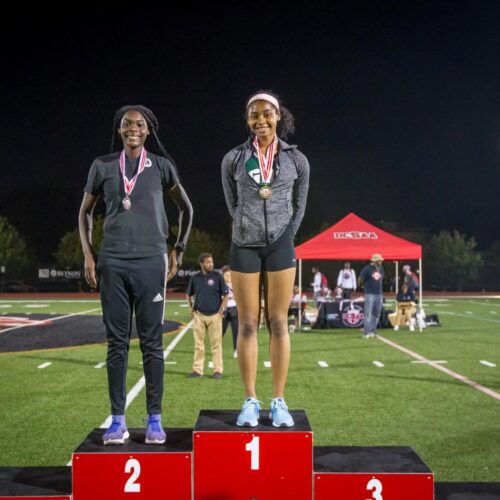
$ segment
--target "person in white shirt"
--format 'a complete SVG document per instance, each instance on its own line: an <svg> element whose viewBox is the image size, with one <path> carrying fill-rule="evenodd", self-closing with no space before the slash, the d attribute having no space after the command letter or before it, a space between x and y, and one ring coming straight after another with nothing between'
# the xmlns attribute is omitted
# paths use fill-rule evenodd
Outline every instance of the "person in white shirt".
<svg viewBox="0 0 500 500"><path fill-rule="evenodd" d="M310 284L313 288L313 299L317 308L319 305L321 295L323 276L320 271L318 266L313 266L312 269L314 276L313 282Z"/></svg>
<svg viewBox="0 0 500 500"><path fill-rule="evenodd" d="M223 331L222 335L224 336L227 330L229 325L231 325L233 344L233 357L237 359L237 342L239 322L238 321L238 313L234 296L231 279L231 274L229 266L223 266L222 270L221 270L227 287L229 291L228 295L228 299L224 313L223 320Z"/></svg>
<svg viewBox="0 0 500 500"><path fill-rule="evenodd" d="M304 313L307 306L307 297L305 293L299 294L299 286L295 285L289 308L289 316L294 316L295 320L295 328L297 328L298 324L299 310L302 309L302 318L304 315Z"/></svg>
<svg viewBox="0 0 500 500"><path fill-rule="evenodd" d="M356 283L356 275L355 271L351 267L350 262L346 261L344 264L344 268L340 270L337 281L337 286L341 288L343 292L342 298L347 299L351 299L352 293L356 291L357 284Z"/></svg>

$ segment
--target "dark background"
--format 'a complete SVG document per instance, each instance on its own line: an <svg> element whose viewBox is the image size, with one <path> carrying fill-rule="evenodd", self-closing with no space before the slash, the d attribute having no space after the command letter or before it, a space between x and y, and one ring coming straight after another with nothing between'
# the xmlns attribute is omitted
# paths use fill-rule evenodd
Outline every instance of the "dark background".
<svg viewBox="0 0 500 500"><path fill-rule="evenodd" d="M40 259L50 259L62 234L75 228L82 191L92 159L109 151L113 114L121 105L141 103L151 107L160 121L160 137L177 162L182 181L195 206L195 227L229 236L229 223L220 182L220 161L227 150L245 140L244 105L249 94L262 87L277 91L295 116L297 133L289 142L297 143L311 163L310 198L300 237L311 235L324 221L333 223L352 210L370 222L393 221L402 229L423 227L433 232L456 229L476 238L482 250L498 239L499 216L500 104L500 2L476 1L393 2L341 2L297 8L276 3L212 4L201 9L187 3L184 11L151 9L147 16L140 6L121 6L120 12L27 12L4 19L2 37L2 164L0 178L0 213L18 228Z"/></svg>

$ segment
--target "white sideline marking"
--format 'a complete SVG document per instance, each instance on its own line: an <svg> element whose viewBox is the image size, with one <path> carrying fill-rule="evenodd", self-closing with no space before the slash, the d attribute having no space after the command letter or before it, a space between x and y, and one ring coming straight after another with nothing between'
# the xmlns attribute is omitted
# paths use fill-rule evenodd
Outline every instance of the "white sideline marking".
<svg viewBox="0 0 500 500"><path fill-rule="evenodd" d="M323 368L325 368L329 367L328 363L325 361L318 361L318 365Z"/></svg>
<svg viewBox="0 0 500 500"><path fill-rule="evenodd" d="M106 364L106 362L101 362L99 363L93 367L99 369L104 367Z"/></svg>
<svg viewBox="0 0 500 500"><path fill-rule="evenodd" d="M447 311L436 311L437 313L445 315L449 315L459 317L472 319L476 319L480 321L483 321L495 323L500 323L500 320L491 319L478 316L476 316L464 314L455 313Z"/></svg>
<svg viewBox="0 0 500 500"><path fill-rule="evenodd" d="M0 304L0 308L10 308L13 306L10 304Z"/></svg>
<svg viewBox="0 0 500 500"><path fill-rule="evenodd" d="M271 368L271 362L269 361L264 361L264 367L267 368Z"/></svg>
<svg viewBox="0 0 500 500"><path fill-rule="evenodd" d="M44 308L49 307L49 304L27 304L22 307L29 308Z"/></svg>
<svg viewBox="0 0 500 500"><path fill-rule="evenodd" d="M174 361L165 361L164 365L165 363L166 365L168 364L175 365L178 363Z"/></svg>
<svg viewBox="0 0 500 500"><path fill-rule="evenodd" d="M470 315L474 314L470 311L466 311L465 313Z"/></svg>
<svg viewBox="0 0 500 500"><path fill-rule="evenodd" d="M372 362L374 363L373 364L378 367L380 368L386 366L381 362L376 360Z"/></svg>
<svg viewBox="0 0 500 500"><path fill-rule="evenodd" d="M165 361L172 351L180 341L188 330L192 325L193 321L190 321L176 336L168 346L162 353ZM145 378L143 375L139 380L129 392L127 395L126 400L125 410L126 410L145 386ZM112 417L110 414L105 421L100 425L100 428L108 428L111 423Z"/></svg>
<svg viewBox="0 0 500 500"><path fill-rule="evenodd" d="M40 369L44 369L52 365L52 362L46 362L41 364L36 368Z"/></svg>
<svg viewBox="0 0 500 500"><path fill-rule="evenodd" d="M439 364L445 364L448 362L445 360L433 360L430 362L434 363ZM412 363L419 364L427 364L427 361L415 360L414 360L410 362Z"/></svg>
<svg viewBox="0 0 500 500"><path fill-rule="evenodd" d="M208 364L208 368L213 368L214 366L214 365L212 361L209 361Z"/></svg>
<svg viewBox="0 0 500 500"><path fill-rule="evenodd" d="M179 307L183 307L186 308L189 306L186 304L180 304ZM172 300L171 302L173 302Z"/></svg>
<svg viewBox="0 0 500 500"><path fill-rule="evenodd" d="M474 388L495 399L500 400L500 394L492 390L477 383L470 379L428 359L423 356L393 342L378 334L378 339L391 346L412 357L425 363L434 368L439 370L448 375Z"/></svg>
<svg viewBox="0 0 500 500"><path fill-rule="evenodd" d="M490 314L497 314L497 311L490 311Z"/></svg>
<svg viewBox="0 0 500 500"><path fill-rule="evenodd" d="M479 360L480 364L490 367L496 367L496 365L495 363L484 360Z"/></svg>
<svg viewBox="0 0 500 500"><path fill-rule="evenodd" d="M96 311L101 310L100 306L99 308L96 308L84 311L69 314L53 318L50 318L50 322L52 322L71 317L85 314ZM27 325L22 325L4 329L0 332L1 333L27 327L28 326L34 326L33 324L29 324ZM41 324L42 323L49 320L41 320Z"/></svg>

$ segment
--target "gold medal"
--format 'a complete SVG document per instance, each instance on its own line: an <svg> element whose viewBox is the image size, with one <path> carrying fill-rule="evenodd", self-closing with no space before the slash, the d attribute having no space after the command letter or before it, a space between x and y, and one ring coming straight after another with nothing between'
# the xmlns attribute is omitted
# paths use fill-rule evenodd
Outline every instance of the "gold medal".
<svg viewBox="0 0 500 500"><path fill-rule="evenodd" d="M261 185L258 192L259 192L260 197L264 199L268 199L272 196L273 192L271 186L267 184L262 184L264 185Z"/></svg>

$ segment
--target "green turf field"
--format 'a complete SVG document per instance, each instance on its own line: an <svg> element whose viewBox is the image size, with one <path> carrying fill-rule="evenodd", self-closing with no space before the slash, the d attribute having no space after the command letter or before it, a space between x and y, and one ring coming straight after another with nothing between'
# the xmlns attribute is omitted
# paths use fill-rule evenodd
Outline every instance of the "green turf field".
<svg viewBox="0 0 500 500"><path fill-rule="evenodd" d="M306 409L313 428L315 445L407 445L413 447L435 473L437 481L500 481L500 401L428 365L411 362L415 359L378 339L362 340L360 330L325 330L292 334L292 359L286 396L289 407ZM99 363L105 361L106 345L93 345L84 347L0 355L0 466L58 465L67 463L73 450L93 428L100 426L109 414L105 368L94 368ZM447 360L444 366L500 394L500 299L465 299L427 300L426 313L439 313L443 326L419 333L379 331L386 338L431 360ZM192 427L200 409L239 408L243 398L237 362L232 356L230 332L224 339L224 376L223 380L185 378L191 367L193 343L191 332L187 332L167 358L165 377L164 422L165 427ZM53 313L60 315L99 309L92 314L100 314L98 301L0 301L0 313ZM263 363L267 359L267 333L260 332L261 352L259 362L258 395L267 407L271 394L271 372ZM144 427L145 395L143 389L127 411L128 427ZM129 391L143 374L138 341L132 341L128 374ZM188 323L190 316L182 302L168 302L166 312L167 318ZM174 333L164 337L164 348L178 335ZM45 369L36 368L44 362L53 363ZM317 362L324 361L330 366L323 368ZM380 361L384 367L374 366L373 361ZM481 364L481 360L496 364L492 366Z"/></svg>

